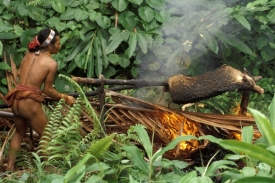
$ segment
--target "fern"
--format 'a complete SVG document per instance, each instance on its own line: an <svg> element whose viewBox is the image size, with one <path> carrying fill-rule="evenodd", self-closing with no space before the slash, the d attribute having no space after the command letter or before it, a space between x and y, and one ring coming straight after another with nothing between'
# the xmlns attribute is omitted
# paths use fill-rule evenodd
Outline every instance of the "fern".
<svg viewBox="0 0 275 183"><path fill-rule="evenodd" d="M54 133L58 130L61 125L61 120L63 117L61 112L63 107L63 105L61 105L65 102L61 101L57 104L57 105L55 109L48 118L48 123L45 129L44 130L43 134L40 140L38 148L38 153L42 155L42 158L44 158L45 153L46 155L46 150L50 144L51 138L52 140L55 134Z"/></svg>
<svg viewBox="0 0 275 183"><path fill-rule="evenodd" d="M44 1L46 0L34 0L29 2L25 5L30 6L37 6L43 2Z"/></svg>
<svg viewBox="0 0 275 183"><path fill-rule="evenodd" d="M48 123L44 131L39 144L39 149L38 154L40 154L41 158L48 159L47 164L58 165L60 166L60 162L67 162L70 166L75 163L79 161L81 157L90 152L97 155L97 157L101 157L111 144L111 141L114 137L114 135L109 136L96 142L96 138L98 138L100 133L104 133L101 127L98 116L90 104L80 86L71 79L63 75L59 75L67 80L72 83L76 91L80 93L80 95L77 99L76 103L72 106L68 108L66 106L64 109L64 100L60 100L57 104L56 107L51 109L52 111L50 114L48 111ZM80 115L83 109L85 107L85 112L93 118L94 126L94 130L83 138L80 133L81 127ZM84 151L83 149L84 145L85 147Z"/></svg>
<svg viewBox="0 0 275 183"><path fill-rule="evenodd" d="M62 159L66 162L70 160L80 151L78 147L80 141L82 137L80 132L81 128L81 123L79 118L81 110L81 106L78 102L66 111L64 116L60 115L61 107L64 102L62 99L57 106L53 113L54 116L50 116L49 121L42 138L39 148L41 148L40 152L44 155L41 157L47 157L49 161L55 162L57 158L58 159Z"/></svg>
<svg viewBox="0 0 275 183"><path fill-rule="evenodd" d="M95 111L88 100L81 87L73 80L67 76L60 74L59 77L63 78L69 81L73 86L76 91L80 93L79 100L80 104L82 104L85 109L87 114L91 116L92 116L93 120L94 129L95 133L101 134L100 133L105 135L105 132L102 127L99 119Z"/></svg>

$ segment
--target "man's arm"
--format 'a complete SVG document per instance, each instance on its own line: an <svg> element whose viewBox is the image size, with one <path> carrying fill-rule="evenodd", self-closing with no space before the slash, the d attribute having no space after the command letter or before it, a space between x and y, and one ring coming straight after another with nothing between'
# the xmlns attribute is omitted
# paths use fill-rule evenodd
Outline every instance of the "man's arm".
<svg viewBox="0 0 275 183"><path fill-rule="evenodd" d="M44 93L48 96L54 99L59 100L60 100L62 96L61 96L62 94L58 92L53 88L53 84L55 76L58 66L56 62L54 62L50 64L49 67L48 75L47 75L45 80L44 83L43 93Z"/></svg>
<svg viewBox="0 0 275 183"><path fill-rule="evenodd" d="M75 102L73 97L62 94L57 91L53 88L53 84L55 76L58 66L56 62L54 62L49 65L49 72L44 82L44 86L43 93L50 97L54 99L59 100L63 98L64 98L66 103L70 105L71 105Z"/></svg>

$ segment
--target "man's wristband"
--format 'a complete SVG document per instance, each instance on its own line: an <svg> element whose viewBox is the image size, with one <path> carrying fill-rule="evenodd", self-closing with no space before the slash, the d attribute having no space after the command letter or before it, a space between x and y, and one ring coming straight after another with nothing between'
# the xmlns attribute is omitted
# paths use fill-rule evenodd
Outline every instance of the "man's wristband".
<svg viewBox="0 0 275 183"><path fill-rule="evenodd" d="M67 95L62 93L61 95L61 99L64 99L65 101L66 102L68 98L68 96Z"/></svg>

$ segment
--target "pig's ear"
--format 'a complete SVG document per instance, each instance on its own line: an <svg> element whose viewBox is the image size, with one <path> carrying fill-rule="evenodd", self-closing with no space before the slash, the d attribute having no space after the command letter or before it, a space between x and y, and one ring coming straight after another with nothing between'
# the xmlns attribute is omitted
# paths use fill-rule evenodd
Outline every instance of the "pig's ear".
<svg viewBox="0 0 275 183"><path fill-rule="evenodd" d="M249 75L251 74L245 69L247 68L244 68L244 72L242 73Z"/></svg>
<svg viewBox="0 0 275 183"><path fill-rule="evenodd" d="M255 81L259 81L258 80L262 79L262 76L254 76L251 78Z"/></svg>
<svg viewBox="0 0 275 183"><path fill-rule="evenodd" d="M248 80L246 76L247 75L243 75L242 77L242 81L245 82L249 81Z"/></svg>

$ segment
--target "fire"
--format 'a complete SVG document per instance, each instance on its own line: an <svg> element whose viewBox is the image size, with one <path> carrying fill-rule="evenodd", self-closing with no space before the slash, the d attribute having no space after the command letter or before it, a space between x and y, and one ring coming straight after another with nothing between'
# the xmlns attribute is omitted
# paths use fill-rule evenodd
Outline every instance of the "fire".
<svg viewBox="0 0 275 183"><path fill-rule="evenodd" d="M190 120L189 120L182 116L178 115L174 113L159 113L158 117L160 117L162 125L163 125L162 132L167 135L168 138L172 140L177 137L180 136L191 135L199 137L199 131L196 123ZM191 152L193 150L199 147L199 142L196 140L188 140L190 141L185 141L180 143L179 146L180 150Z"/></svg>
<svg viewBox="0 0 275 183"><path fill-rule="evenodd" d="M233 108L231 112L232 115L242 115L241 112L241 104L237 103L236 107ZM229 134L231 134L232 138L240 141L242 140L242 136L241 132L236 132L233 131ZM254 141L260 137L261 137L261 134L258 132L254 132L254 139L253 139ZM247 112L246 111L245 116L251 116L251 114Z"/></svg>

